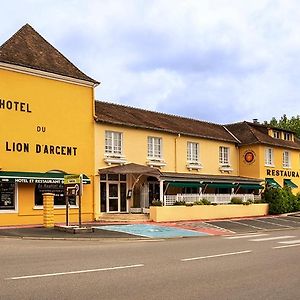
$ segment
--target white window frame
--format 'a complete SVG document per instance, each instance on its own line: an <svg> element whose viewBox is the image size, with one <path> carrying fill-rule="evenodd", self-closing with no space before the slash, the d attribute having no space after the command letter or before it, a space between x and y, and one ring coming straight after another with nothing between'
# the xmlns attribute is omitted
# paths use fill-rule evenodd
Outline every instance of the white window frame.
<svg viewBox="0 0 300 300"><path fill-rule="evenodd" d="M281 139L281 132L276 130L274 130L273 133L273 137L277 139Z"/></svg>
<svg viewBox="0 0 300 300"><path fill-rule="evenodd" d="M150 160L163 160L163 147L162 138L160 137L147 136L147 158Z"/></svg>
<svg viewBox="0 0 300 300"><path fill-rule="evenodd" d="M110 131L106 130L105 133L105 146L104 144L105 150L105 154L106 156L121 157L123 156L123 134L122 132ZM110 143L111 145L107 144Z"/></svg>
<svg viewBox="0 0 300 300"><path fill-rule="evenodd" d="M292 134L288 132L284 132L283 135L283 139L288 141L292 141Z"/></svg>
<svg viewBox="0 0 300 300"><path fill-rule="evenodd" d="M18 183L14 183L15 185L14 197L15 207L14 209L10 209L4 210L6 209L0 209L0 214L14 213L18 213Z"/></svg>
<svg viewBox="0 0 300 300"><path fill-rule="evenodd" d="M265 166L275 167L274 166L274 152L273 148L268 148L270 147L266 148L265 149Z"/></svg>
<svg viewBox="0 0 300 300"><path fill-rule="evenodd" d="M222 166L230 166L230 149L229 147L221 146L219 148L219 164Z"/></svg>
<svg viewBox="0 0 300 300"><path fill-rule="evenodd" d="M188 163L192 163L199 164L199 148L199 143L195 142L192 142L188 141L187 144L187 161Z"/></svg>
<svg viewBox="0 0 300 300"><path fill-rule="evenodd" d="M284 150L283 153L283 168L291 168L291 155L290 151Z"/></svg>

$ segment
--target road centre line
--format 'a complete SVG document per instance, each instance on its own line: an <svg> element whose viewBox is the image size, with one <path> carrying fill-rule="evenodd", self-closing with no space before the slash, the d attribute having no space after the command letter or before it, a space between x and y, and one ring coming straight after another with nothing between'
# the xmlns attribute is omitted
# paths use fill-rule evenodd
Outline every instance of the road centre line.
<svg viewBox="0 0 300 300"><path fill-rule="evenodd" d="M258 239L250 239L249 241L259 242L262 241L268 241L282 239L295 238L295 236L277 236L275 237L262 238Z"/></svg>
<svg viewBox="0 0 300 300"><path fill-rule="evenodd" d="M248 234L246 235L232 236L228 237L224 237L224 239L235 239L250 238L255 237L266 236L270 234Z"/></svg>
<svg viewBox="0 0 300 300"><path fill-rule="evenodd" d="M251 250L244 250L246 251L233 252L220 254L205 256L200 257L186 258L180 260L184 262L187 261L199 260L203 259L219 257L228 256L243 254L249 253L253 251Z"/></svg>
<svg viewBox="0 0 300 300"><path fill-rule="evenodd" d="M300 240L294 240L290 241L282 241L278 243L285 244L299 244L300 242Z"/></svg>
<svg viewBox="0 0 300 300"><path fill-rule="evenodd" d="M120 266L104 268L86 270L74 271L67 272L51 273L45 274L31 275L25 276L13 277L5 278L5 280L10 280L29 279L36 278L49 277L66 275L77 274L88 273L105 271L116 270L126 269L133 268L144 267L144 264L138 264L134 265Z"/></svg>
<svg viewBox="0 0 300 300"><path fill-rule="evenodd" d="M272 249L278 249L287 248L300 246L300 244L292 244L290 245L286 245L280 246L272 247Z"/></svg>

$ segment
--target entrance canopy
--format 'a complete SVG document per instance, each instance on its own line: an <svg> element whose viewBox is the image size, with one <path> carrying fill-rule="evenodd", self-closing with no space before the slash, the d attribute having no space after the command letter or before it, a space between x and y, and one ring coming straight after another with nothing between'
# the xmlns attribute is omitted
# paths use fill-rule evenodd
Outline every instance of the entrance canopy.
<svg viewBox="0 0 300 300"><path fill-rule="evenodd" d="M117 166L100 169L99 170L99 174L137 174L141 175L152 176L158 178L162 175L160 171L158 169L133 163L129 163L121 166Z"/></svg>
<svg viewBox="0 0 300 300"><path fill-rule="evenodd" d="M20 172L4 171L0 171L0 181L3 182L25 183L55 183L60 184L58 183L63 183L64 179L64 175L69 175L61 172L48 172L44 173L34 172ZM83 175L83 183L88 184L90 183L90 179L85 175Z"/></svg>

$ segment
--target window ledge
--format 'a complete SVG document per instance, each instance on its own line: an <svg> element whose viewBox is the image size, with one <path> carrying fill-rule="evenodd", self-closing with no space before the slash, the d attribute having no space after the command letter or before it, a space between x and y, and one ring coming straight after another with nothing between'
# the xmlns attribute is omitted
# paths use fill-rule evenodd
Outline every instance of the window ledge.
<svg viewBox="0 0 300 300"><path fill-rule="evenodd" d="M149 158L147 162L147 165L151 167L162 167L166 166L166 162L162 159L156 159L152 158L154 159Z"/></svg>
<svg viewBox="0 0 300 300"><path fill-rule="evenodd" d="M272 164L273 165L267 164L265 164L265 167L270 167L274 168L276 166Z"/></svg>
<svg viewBox="0 0 300 300"><path fill-rule="evenodd" d="M291 169L291 166L283 166L284 169Z"/></svg>
<svg viewBox="0 0 300 300"><path fill-rule="evenodd" d="M66 209L66 206L64 205L56 205L58 206L54 206L55 211L56 210L59 210ZM43 210L43 206L34 206L33 209L36 210ZM71 209L77 209L80 207L76 205L72 205L68 207Z"/></svg>
<svg viewBox="0 0 300 300"><path fill-rule="evenodd" d="M222 172L226 172L231 173L233 170L234 169L230 166L232 165L226 164L227 165L223 164L225 165L220 165L219 170Z"/></svg>
<svg viewBox="0 0 300 300"><path fill-rule="evenodd" d="M0 209L0 214L5 214L5 213L9 214L13 214L18 213L18 210L12 210L14 209L10 210L6 209L8 210L2 209L4 210Z"/></svg>
<svg viewBox="0 0 300 300"><path fill-rule="evenodd" d="M193 170L201 170L203 167L201 163L197 162L187 162L186 168L187 167L190 171Z"/></svg>
<svg viewBox="0 0 300 300"><path fill-rule="evenodd" d="M127 162L125 158L126 157L120 156L105 156L104 161L109 165L114 164L118 164L123 165Z"/></svg>

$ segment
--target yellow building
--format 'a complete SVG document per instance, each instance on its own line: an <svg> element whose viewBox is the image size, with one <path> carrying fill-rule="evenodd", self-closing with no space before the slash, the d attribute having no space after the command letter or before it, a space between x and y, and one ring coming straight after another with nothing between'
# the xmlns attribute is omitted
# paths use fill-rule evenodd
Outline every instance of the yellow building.
<svg viewBox="0 0 300 300"><path fill-rule="evenodd" d="M95 213L96 217L101 218L101 213L142 211L151 205L152 201L159 200L165 205L171 205L176 201L182 201L193 202L200 199L206 199L215 203L227 203L234 196L254 200L254 194L258 194L261 189L259 177L251 176L240 176L239 140L224 126L206 122L109 103L96 101L95 150L95 172L100 174L95 179L95 200L100 206Z"/></svg>
<svg viewBox="0 0 300 300"><path fill-rule="evenodd" d="M300 184L300 142L294 132L272 127L266 125L260 124L256 120L252 123L248 122L243 122L234 124L226 125L226 127L240 141L239 146L240 175L258 178L263 178L265 181L265 185L269 185L272 187L281 187L288 186L292 189L294 193L298 193Z"/></svg>
<svg viewBox="0 0 300 300"><path fill-rule="evenodd" d="M205 199L213 203L228 203L234 197L253 201L259 198L263 187L262 182L274 187L289 185L295 192L299 191L300 142L293 133L255 123L243 122L225 126L106 102L94 101L94 89L99 83L83 73L27 24L0 47L0 225L43 224L43 193L54 193L55 222L63 222L65 218L65 201L63 179L65 174L84 174L82 221L98 220L111 213L145 212L154 201L159 201L164 205L171 205L179 201L192 202ZM78 198L70 197L71 212L70 221L78 221Z"/></svg>
<svg viewBox="0 0 300 300"><path fill-rule="evenodd" d="M43 210L42 193L51 192L55 194L54 202L55 206L55 222L63 222L65 218L63 180L64 174L85 174L85 183L91 183L84 185L82 215L83 220L92 220L94 211L93 201L94 145L94 126L93 122L94 102L94 88L98 83L83 73L28 25L24 26L0 47L0 199L0 225L31 224L43 224ZM73 198L70 202L71 206L71 221L77 220L77 200Z"/></svg>

